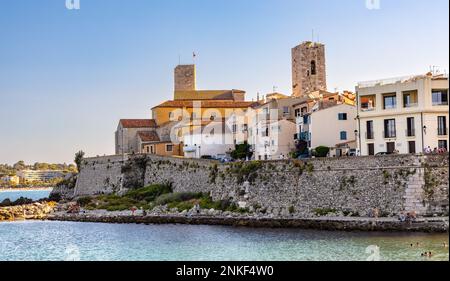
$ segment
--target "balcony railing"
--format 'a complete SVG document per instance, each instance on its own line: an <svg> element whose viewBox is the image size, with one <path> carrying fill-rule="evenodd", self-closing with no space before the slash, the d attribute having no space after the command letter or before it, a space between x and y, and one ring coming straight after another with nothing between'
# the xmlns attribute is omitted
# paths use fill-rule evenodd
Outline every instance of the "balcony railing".
<svg viewBox="0 0 450 281"><path fill-rule="evenodd" d="M304 132L300 133L299 139L305 141L309 141L311 140L311 136L309 132Z"/></svg>
<svg viewBox="0 0 450 281"><path fill-rule="evenodd" d="M407 103L409 104L404 104L404 108L408 108L417 107L418 105L418 103Z"/></svg>
<svg viewBox="0 0 450 281"><path fill-rule="evenodd" d="M438 128L438 136L447 136L448 134L448 130L449 132L448 128Z"/></svg>
<svg viewBox="0 0 450 281"><path fill-rule="evenodd" d="M361 107L360 110L361 112L365 112L374 111L375 109L375 107Z"/></svg>
<svg viewBox="0 0 450 281"><path fill-rule="evenodd" d="M405 135L408 137L412 137L416 136L415 131L415 129L408 129L405 131Z"/></svg>
<svg viewBox="0 0 450 281"><path fill-rule="evenodd" d="M396 137L396 131L383 131L383 135L385 139L397 138Z"/></svg>
<svg viewBox="0 0 450 281"><path fill-rule="evenodd" d="M446 106L448 105L448 101L435 101L431 104L433 104L433 106Z"/></svg>

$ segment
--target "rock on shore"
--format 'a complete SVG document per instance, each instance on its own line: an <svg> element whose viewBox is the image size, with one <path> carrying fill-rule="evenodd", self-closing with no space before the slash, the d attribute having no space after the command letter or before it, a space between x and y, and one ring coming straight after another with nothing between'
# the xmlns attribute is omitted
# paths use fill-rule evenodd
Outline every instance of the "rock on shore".
<svg viewBox="0 0 450 281"><path fill-rule="evenodd" d="M35 202L35 203L23 205L4 207L0 207L0 221L26 220L27 219L45 219L50 214L54 211L57 205L55 202Z"/></svg>

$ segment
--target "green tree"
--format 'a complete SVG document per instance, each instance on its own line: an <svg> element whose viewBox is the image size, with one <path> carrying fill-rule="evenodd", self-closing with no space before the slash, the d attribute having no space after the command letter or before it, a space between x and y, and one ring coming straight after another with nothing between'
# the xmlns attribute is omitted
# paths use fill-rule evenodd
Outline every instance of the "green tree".
<svg viewBox="0 0 450 281"><path fill-rule="evenodd" d="M80 171L81 169L82 161L84 158L85 153L81 150L75 154L75 159L74 161L77 167L77 170Z"/></svg>
<svg viewBox="0 0 450 281"><path fill-rule="evenodd" d="M248 157L249 159L252 155L252 153L250 150L251 146L246 142L242 143L244 144L239 144L235 145L235 151L234 149L231 153L231 157L234 159L245 159Z"/></svg>
<svg viewBox="0 0 450 281"><path fill-rule="evenodd" d="M19 170L23 170L27 168L27 166L23 160L21 160L19 161L13 165L14 170L18 171Z"/></svg>

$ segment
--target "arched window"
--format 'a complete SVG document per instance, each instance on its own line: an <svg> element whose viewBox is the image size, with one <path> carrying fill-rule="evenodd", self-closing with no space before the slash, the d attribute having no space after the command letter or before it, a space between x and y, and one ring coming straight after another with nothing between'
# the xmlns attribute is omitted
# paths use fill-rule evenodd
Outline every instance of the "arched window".
<svg viewBox="0 0 450 281"><path fill-rule="evenodd" d="M312 60L311 63L311 75L316 75L316 64L315 60Z"/></svg>

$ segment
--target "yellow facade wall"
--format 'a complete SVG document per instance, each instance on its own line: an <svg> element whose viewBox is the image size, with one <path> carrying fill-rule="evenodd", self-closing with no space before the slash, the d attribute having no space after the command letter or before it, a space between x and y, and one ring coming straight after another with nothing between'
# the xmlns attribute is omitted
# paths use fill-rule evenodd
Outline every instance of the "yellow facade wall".
<svg viewBox="0 0 450 281"><path fill-rule="evenodd" d="M195 119L201 118L204 120L209 120L212 115L215 115L215 119L226 118L230 117L234 114L243 114L247 108L201 108L197 109L189 108L175 108L161 107L157 107L152 109L152 117L156 122L158 126L166 123L172 121L180 121L184 118L192 118L194 113Z"/></svg>

